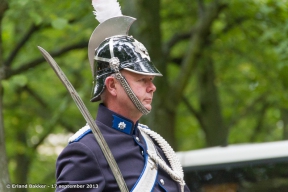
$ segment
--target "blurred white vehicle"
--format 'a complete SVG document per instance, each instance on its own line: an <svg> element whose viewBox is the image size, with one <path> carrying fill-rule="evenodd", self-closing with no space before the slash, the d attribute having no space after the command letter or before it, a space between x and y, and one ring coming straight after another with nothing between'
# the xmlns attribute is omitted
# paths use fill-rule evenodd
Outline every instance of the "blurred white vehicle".
<svg viewBox="0 0 288 192"><path fill-rule="evenodd" d="M278 141L276 142L272 142L252 144L237 144L224 147L215 147L189 151L185 152L177 152L181 163L182 163L185 175L185 180L191 191L192 192L288 192L288 141Z"/></svg>

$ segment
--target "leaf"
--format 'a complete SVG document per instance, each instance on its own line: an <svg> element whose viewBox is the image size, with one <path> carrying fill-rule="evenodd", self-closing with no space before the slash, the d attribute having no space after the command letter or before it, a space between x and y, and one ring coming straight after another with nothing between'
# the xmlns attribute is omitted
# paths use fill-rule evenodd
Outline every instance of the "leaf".
<svg viewBox="0 0 288 192"><path fill-rule="evenodd" d="M13 76L11 83L12 85L21 87L25 86L28 82L28 80L26 76L24 75L18 75L14 77Z"/></svg>
<svg viewBox="0 0 288 192"><path fill-rule="evenodd" d="M38 25L42 23L43 21L42 17L37 13L35 12L29 12L29 15L36 25Z"/></svg>
<svg viewBox="0 0 288 192"><path fill-rule="evenodd" d="M60 30L65 28L67 26L68 22L66 19L61 18L57 18L57 19L52 21L52 24L53 28L58 29Z"/></svg>

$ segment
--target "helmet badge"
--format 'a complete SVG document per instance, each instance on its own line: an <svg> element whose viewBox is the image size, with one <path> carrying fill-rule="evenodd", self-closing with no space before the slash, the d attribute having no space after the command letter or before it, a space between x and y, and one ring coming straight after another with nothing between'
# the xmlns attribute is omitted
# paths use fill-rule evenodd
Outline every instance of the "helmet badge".
<svg viewBox="0 0 288 192"><path fill-rule="evenodd" d="M119 60L117 57L112 57L109 62L110 68L116 72L120 71L119 70L120 61Z"/></svg>
<svg viewBox="0 0 288 192"><path fill-rule="evenodd" d="M144 45L140 42L136 40L134 40L136 41L132 43L135 47L135 51L140 54L143 59L146 58L150 61L150 57L147 50Z"/></svg>

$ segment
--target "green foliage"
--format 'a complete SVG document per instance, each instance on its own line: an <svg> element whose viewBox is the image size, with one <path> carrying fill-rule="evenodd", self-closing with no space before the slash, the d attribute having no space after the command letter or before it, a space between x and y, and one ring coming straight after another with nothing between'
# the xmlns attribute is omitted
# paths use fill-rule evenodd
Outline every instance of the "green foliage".
<svg viewBox="0 0 288 192"><path fill-rule="evenodd" d="M214 64L216 68L216 75L215 83L219 91L223 116L225 121L225 125L229 128L229 143L254 142L259 142L279 140L283 139L283 131L284 127L280 108L287 108L287 45L287 2L267 1L236 1L229 1L228 6L221 13L218 19L214 22L209 41L211 45L206 48L213 59ZM205 139L202 131L198 129L198 134L194 129L200 126L197 118L193 118L190 110L184 105L180 105L177 114L178 118L177 123L177 136L179 149L185 150L204 146L203 140ZM187 88L185 94L192 106L199 111L199 104L197 101L197 82L195 85L195 79L197 71L195 71ZM172 56L177 57L183 53L186 47L183 43L182 47L174 50L179 52ZM186 25L178 20L178 25L183 27L182 32L186 32L185 26L194 24L191 22ZM173 76L177 73L177 69L168 76L173 80ZM198 135L196 139L194 135Z"/></svg>

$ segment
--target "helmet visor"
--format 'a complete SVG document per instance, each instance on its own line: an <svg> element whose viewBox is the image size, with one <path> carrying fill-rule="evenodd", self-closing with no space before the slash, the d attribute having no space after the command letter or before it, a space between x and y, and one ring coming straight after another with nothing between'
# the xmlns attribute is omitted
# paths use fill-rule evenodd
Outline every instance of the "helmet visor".
<svg viewBox="0 0 288 192"><path fill-rule="evenodd" d="M123 69L130 71L134 73L145 75L159 76L163 76L159 71L152 63L153 62L148 61L147 59L143 59L142 61L136 63L122 64L121 67Z"/></svg>

